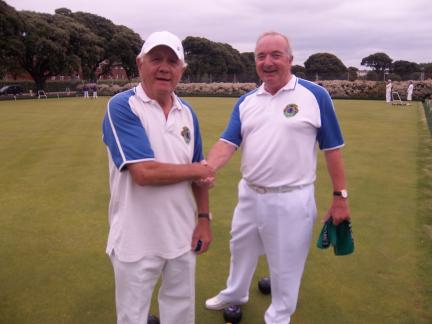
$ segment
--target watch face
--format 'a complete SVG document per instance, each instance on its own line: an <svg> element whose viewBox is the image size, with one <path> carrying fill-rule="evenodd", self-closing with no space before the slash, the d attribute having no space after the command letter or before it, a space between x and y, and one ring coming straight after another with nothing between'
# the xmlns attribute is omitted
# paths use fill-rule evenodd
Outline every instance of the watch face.
<svg viewBox="0 0 432 324"><path fill-rule="evenodd" d="M347 190L343 189L340 191L334 191L334 193L332 193L336 196L339 196L343 198L348 198L348 194Z"/></svg>

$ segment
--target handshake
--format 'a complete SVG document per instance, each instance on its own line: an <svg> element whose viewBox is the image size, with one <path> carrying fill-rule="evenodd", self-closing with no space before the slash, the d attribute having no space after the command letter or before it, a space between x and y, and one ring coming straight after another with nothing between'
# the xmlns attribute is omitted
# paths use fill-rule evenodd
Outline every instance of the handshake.
<svg viewBox="0 0 432 324"><path fill-rule="evenodd" d="M197 179L193 180L195 184L201 187L206 187L210 188L214 186L216 172L215 168L208 164L206 160L203 160L199 163L195 163L197 170Z"/></svg>

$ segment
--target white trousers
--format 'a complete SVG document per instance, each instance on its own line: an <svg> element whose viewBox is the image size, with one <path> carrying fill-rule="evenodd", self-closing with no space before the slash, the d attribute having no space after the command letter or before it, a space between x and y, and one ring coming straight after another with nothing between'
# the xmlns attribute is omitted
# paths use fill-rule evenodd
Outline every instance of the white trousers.
<svg viewBox="0 0 432 324"><path fill-rule="evenodd" d="M193 324L195 321L195 273L196 255L192 252L188 252L181 256L173 259L166 259L159 257L145 257L136 262L121 262L114 254L110 256L113 265L115 277L115 289L117 320L117 324L147 324L147 319L149 312L153 290L160 276L162 276L162 280L158 295L159 310L160 320L162 324Z"/></svg>
<svg viewBox="0 0 432 324"><path fill-rule="evenodd" d="M407 96L407 101L412 101L412 96L413 92L412 91L408 91Z"/></svg>
<svg viewBox="0 0 432 324"><path fill-rule="evenodd" d="M287 324L296 307L301 279L311 240L313 227L316 217L316 205L314 195L314 185L309 185L284 193L257 193L247 185L245 181L241 180L239 186L239 200L234 212L230 242L231 258L230 271L227 283L227 288L220 292L219 296L223 301L242 304L247 302L249 298L249 288L255 271L259 256L265 253L269 267L271 282L271 292L272 302L265 314L265 323L270 324Z"/></svg>

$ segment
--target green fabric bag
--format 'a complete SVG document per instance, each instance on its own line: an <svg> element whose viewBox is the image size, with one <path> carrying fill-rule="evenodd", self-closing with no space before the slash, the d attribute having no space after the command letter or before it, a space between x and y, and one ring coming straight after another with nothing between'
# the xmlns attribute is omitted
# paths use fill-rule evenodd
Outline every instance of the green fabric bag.
<svg viewBox="0 0 432 324"><path fill-rule="evenodd" d="M352 227L350 221L344 221L336 226L333 223L331 217L323 226L317 241L317 247L321 249L327 249L331 244L334 248L335 255L346 255L350 254L354 252L354 242L352 234Z"/></svg>

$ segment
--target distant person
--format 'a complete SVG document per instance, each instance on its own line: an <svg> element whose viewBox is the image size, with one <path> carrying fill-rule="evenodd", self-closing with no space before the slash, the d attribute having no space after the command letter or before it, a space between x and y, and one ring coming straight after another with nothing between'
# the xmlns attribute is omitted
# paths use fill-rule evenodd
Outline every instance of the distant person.
<svg viewBox="0 0 432 324"><path fill-rule="evenodd" d="M312 232L316 217L315 186L318 147L323 150L332 185L329 195L334 197L324 218L338 224L349 219L348 196L341 150L344 142L330 95L323 87L297 77L291 73L293 57L289 40L282 34L275 32L266 32L258 38L255 50L256 71L263 83L259 88L244 95L235 104L228 124L220 139L211 149L206 162L217 171L224 166L237 150L241 150L241 179L238 188L238 202L233 215L230 244L231 258L230 270L226 288L206 301L206 308L217 311L231 305L244 304L248 302L251 281L260 255L266 256L271 278L271 302L264 316L266 324L287 324L295 310L302 276L312 237Z"/></svg>
<svg viewBox="0 0 432 324"><path fill-rule="evenodd" d="M386 101L387 103L391 103L392 99L392 83L391 79L388 79L386 86Z"/></svg>
<svg viewBox="0 0 432 324"><path fill-rule="evenodd" d="M99 98L98 97L97 92L97 87L98 86L94 85L92 90L93 90L92 98L95 99Z"/></svg>
<svg viewBox="0 0 432 324"><path fill-rule="evenodd" d="M412 101L412 97L414 88L413 82L411 81L409 81L409 85L407 91L407 101Z"/></svg>
<svg viewBox="0 0 432 324"><path fill-rule="evenodd" d="M83 88L83 97L84 99L88 99L89 97L89 87L86 85L84 85Z"/></svg>
<svg viewBox="0 0 432 324"><path fill-rule="evenodd" d="M212 239L209 212L208 187L198 186L194 181L214 176L214 171L203 160L202 142L197 118L191 107L173 92L186 68L182 43L178 37L166 31L152 33L146 40L136 60L141 81L137 86L116 95L109 101L103 124L103 140L108 150L110 194L109 215L109 233L106 251L110 258L114 269L117 319L118 324L146 324L154 288L161 276L161 284L158 294L160 320L162 324L193 324L195 320L195 275L196 255L206 251Z"/></svg>

